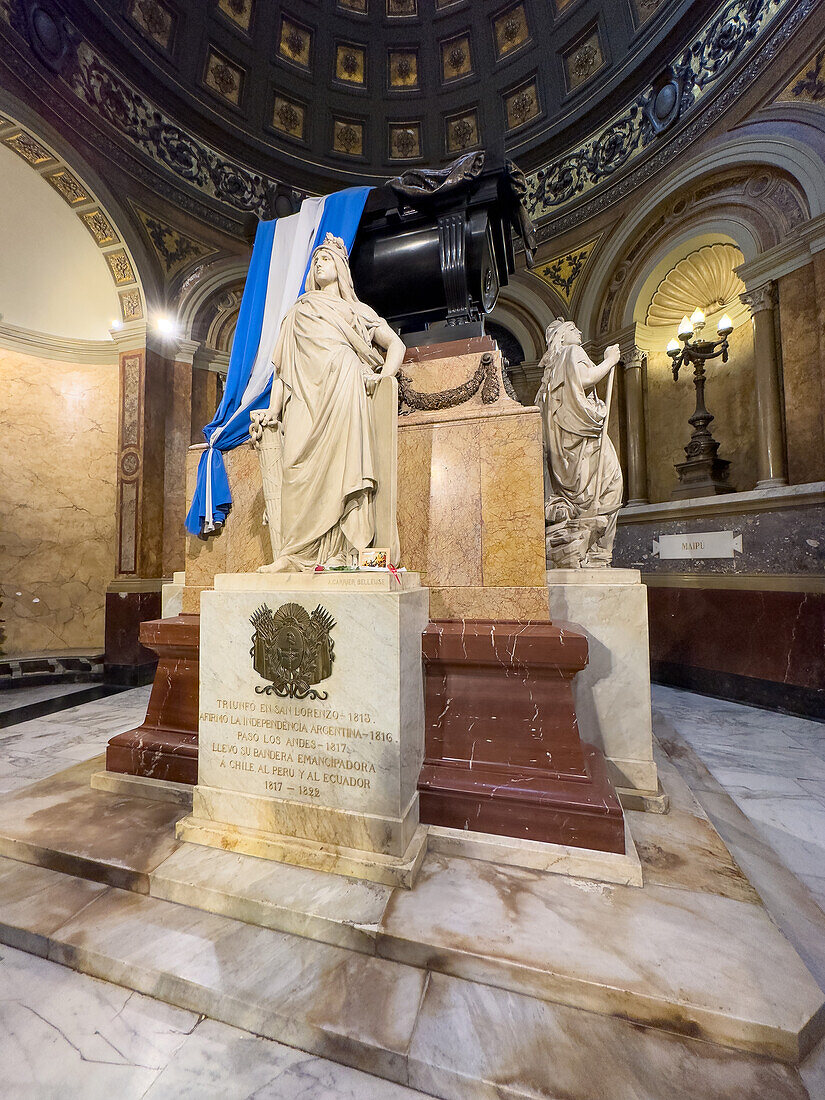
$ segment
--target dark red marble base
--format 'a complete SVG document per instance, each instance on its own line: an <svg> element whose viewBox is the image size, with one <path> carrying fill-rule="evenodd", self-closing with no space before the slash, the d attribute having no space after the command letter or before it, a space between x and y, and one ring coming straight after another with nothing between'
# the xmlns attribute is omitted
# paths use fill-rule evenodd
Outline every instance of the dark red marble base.
<svg viewBox="0 0 825 1100"><path fill-rule="evenodd" d="M152 683L156 664L156 657L143 643L140 628L145 621L158 619L161 609L160 581L156 590L129 591L113 587L107 592L105 602L105 638L104 675L107 682L131 686Z"/></svg>
<svg viewBox="0 0 825 1100"><path fill-rule="evenodd" d="M587 663L587 642L583 635L548 624L470 620L462 622L442 621L431 623L424 634L425 686L425 759L419 784L423 823L624 853L624 820L620 803L608 779L602 753L580 741L572 693L572 679Z"/></svg>
<svg viewBox="0 0 825 1100"><path fill-rule="evenodd" d="M106 768L110 771L169 781L193 784L197 783L198 753L199 627L199 615L182 615L177 617L143 622L140 628L140 642L158 654L159 660L145 720L140 727L113 737L107 747Z"/></svg>

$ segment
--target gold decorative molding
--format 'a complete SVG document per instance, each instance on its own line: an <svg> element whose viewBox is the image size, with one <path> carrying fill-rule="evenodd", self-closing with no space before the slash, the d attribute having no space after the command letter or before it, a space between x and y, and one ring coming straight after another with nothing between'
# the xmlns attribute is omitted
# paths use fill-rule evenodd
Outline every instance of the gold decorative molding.
<svg viewBox="0 0 825 1100"><path fill-rule="evenodd" d="M118 234L105 214L100 208L79 214L79 216L97 244L102 247L118 242Z"/></svg>
<svg viewBox="0 0 825 1100"><path fill-rule="evenodd" d="M552 289L567 305L571 303L577 286L602 236L601 233L584 244L554 257L549 260L537 262L531 273Z"/></svg>
<svg viewBox="0 0 825 1100"><path fill-rule="evenodd" d="M55 171L44 173L44 178L61 196L70 207L76 207L86 202L93 201L91 196L71 172L64 168L60 168Z"/></svg>
<svg viewBox="0 0 825 1100"><path fill-rule="evenodd" d="M647 309L646 324L652 328L665 327L676 330L684 315L690 315L697 306L708 316L740 307L740 295L745 292L745 286L735 269L744 262L744 256L738 247L726 242L701 247L678 262L661 280Z"/></svg>

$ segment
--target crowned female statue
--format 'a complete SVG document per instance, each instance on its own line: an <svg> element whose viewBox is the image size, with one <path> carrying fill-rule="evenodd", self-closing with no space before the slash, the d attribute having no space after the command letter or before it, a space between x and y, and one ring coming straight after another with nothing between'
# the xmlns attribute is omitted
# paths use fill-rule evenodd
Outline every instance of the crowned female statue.
<svg viewBox="0 0 825 1100"><path fill-rule="evenodd" d="M372 546L376 533L375 499L379 484L380 453L376 437L374 398L380 380L396 376L406 348L389 324L356 297L344 242L329 233L312 255L304 293L284 316L273 355L274 375L269 410L253 414L251 436L260 449L274 561L263 571L286 572L350 564L351 553ZM277 427L279 469L265 468L263 438ZM392 430L395 426L397 407L392 409Z"/></svg>
<svg viewBox="0 0 825 1100"><path fill-rule="evenodd" d="M611 564L618 512L622 502L623 482L618 456L605 428L610 406L598 397L596 386L618 364L620 353L618 345L608 346L602 364L594 364L582 347L582 335L574 323L559 318L546 329L547 351L542 359L543 375L536 401L541 410L546 467L545 515L548 562L556 567L606 567Z"/></svg>

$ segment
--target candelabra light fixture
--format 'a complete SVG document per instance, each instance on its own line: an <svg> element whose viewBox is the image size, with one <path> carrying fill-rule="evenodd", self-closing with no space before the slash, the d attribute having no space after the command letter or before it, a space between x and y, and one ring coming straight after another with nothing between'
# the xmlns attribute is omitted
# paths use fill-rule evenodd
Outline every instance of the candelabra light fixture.
<svg viewBox="0 0 825 1100"><path fill-rule="evenodd" d="M733 323L726 313L717 324L717 340L703 340L702 335L706 322L705 314L698 307L690 317L684 316L678 330L678 339L672 339L667 346L667 353L671 360L674 381L678 380L680 369L688 364L693 367L696 402L695 411L688 421L693 427L692 435L685 449L686 461L676 465L679 482L671 497L676 499L712 495L734 491L728 483L730 462L718 457L719 444L713 437L709 426L714 418L705 405L705 363L721 357L722 362L727 362L729 351L728 338L733 330Z"/></svg>

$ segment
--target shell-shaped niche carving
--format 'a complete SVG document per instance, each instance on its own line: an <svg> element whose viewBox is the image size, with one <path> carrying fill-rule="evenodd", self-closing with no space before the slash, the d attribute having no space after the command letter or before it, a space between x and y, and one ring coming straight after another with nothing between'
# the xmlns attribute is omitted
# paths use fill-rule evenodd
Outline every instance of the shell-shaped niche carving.
<svg viewBox="0 0 825 1100"><path fill-rule="evenodd" d="M690 316L697 306L708 316L728 308L734 303L738 304L740 295L747 288L733 270L745 261L739 247L725 242L701 247L677 263L660 282L648 308L646 321L649 326L677 328L684 315Z"/></svg>

